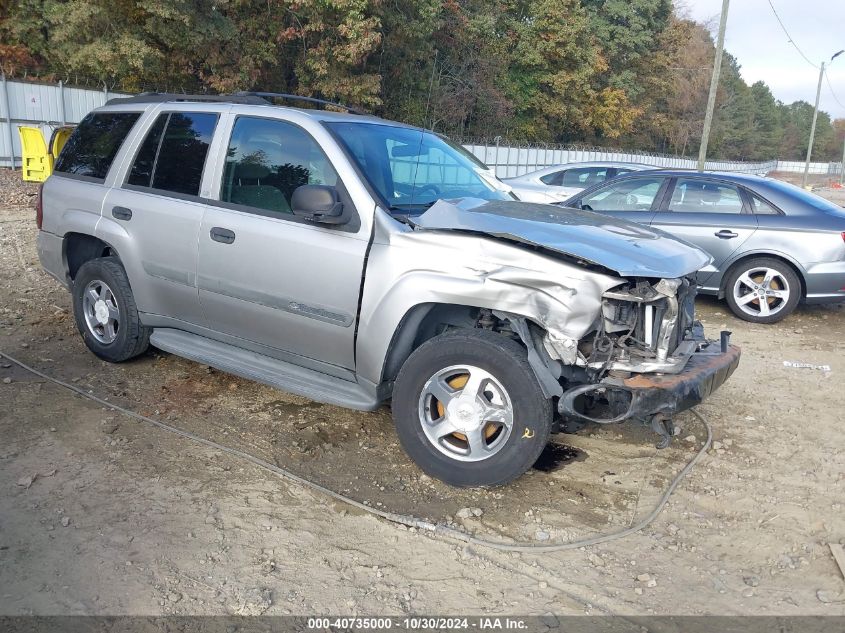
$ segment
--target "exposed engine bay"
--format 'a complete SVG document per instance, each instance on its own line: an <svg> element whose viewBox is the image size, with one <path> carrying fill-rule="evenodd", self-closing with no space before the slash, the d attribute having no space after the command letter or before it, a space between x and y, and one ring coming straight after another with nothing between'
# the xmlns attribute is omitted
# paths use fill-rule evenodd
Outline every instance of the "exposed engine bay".
<svg viewBox="0 0 845 633"><path fill-rule="evenodd" d="M720 341L707 341L701 322L695 320L696 285L692 278L653 280L636 278L603 293L601 311L589 332L578 341L543 330L515 315L492 313L496 317L508 319L511 327L529 347L529 361L539 374L545 372L554 378L556 390L546 381L551 396L558 396L558 408L564 428L575 429L587 422L606 424L620 422L633 418L650 425L662 438L660 445L665 447L673 434L672 415L701 401L730 375L738 363L739 349L729 345L729 332L723 332Z"/></svg>

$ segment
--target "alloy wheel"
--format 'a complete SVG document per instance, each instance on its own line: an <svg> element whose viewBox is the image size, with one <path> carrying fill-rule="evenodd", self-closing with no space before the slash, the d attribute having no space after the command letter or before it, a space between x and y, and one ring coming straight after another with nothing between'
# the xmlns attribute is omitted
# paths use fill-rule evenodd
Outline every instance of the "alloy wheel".
<svg viewBox="0 0 845 633"><path fill-rule="evenodd" d="M509 395L499 380L491 373L472 365L449 366L439 371L426 382L421 392L418 406L420 423L427 439L442 453L458 461L473 462L490 458L502 449L510 436L513 425L513 409Z"/></svg>
<svg viewBox="0 0 845 633"><path fill-rule="evenodd" d="M96 340L103 344L110 344L116 340L120 325L120 314L115 295L109 286L101 280L92 280L85 288L82 298L82 304L84 316L88 331Z"/></svg>
<svg viewBox="0 0 845 633"><path fill-rule="evenodd" d="M764 267L756 267L748 270L738 277L732 290L734 299L740 310L753 317L767 317L777 314L786 307L792 291L785 275L774 268Z"/></svg>

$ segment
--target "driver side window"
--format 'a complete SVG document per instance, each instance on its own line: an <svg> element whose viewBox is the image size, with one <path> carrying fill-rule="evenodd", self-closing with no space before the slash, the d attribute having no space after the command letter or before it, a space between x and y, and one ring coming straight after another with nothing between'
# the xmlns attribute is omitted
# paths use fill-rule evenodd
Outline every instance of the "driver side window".
<svg viewBox="0 0 845 633"><path fill-rule="evenodd" d="M581 198L580 203L582 208L595 211L649 211L660 189L664 179L660 177L644 177L642 178L634 178L621 181L613 181L607 185Z"/></svg>
<svg viewBox="0 0 845 633"><path fill-rule="evenodd" d="M278 120L241 116L236 119L228 147L220 197L221 201L285 215L292 213L290 204L294 190L302 185L317 184L336 186L338 178L336 172L318 144L307 132L292 124Z"/></svg>

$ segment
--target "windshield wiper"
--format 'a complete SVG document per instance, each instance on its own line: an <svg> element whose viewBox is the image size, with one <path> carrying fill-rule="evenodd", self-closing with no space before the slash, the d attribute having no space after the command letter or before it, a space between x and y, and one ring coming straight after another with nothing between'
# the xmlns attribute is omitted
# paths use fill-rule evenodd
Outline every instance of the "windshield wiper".
<svg viewBox="0 0 845 633"><path fill-rule="evenodd" d="M432 200L434 201L415 203L395 203L388 208L392 211L396 211L405 213L420 212L426 210L440 200Z"/></svg>

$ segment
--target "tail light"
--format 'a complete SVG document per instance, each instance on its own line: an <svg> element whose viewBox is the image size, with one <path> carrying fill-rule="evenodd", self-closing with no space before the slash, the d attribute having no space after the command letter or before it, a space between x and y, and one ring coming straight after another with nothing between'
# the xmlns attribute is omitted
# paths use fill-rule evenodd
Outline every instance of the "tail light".
<svg viewBox="0 0 845 633"><path fill-rule="evenodd" d="M43 200L42 196L43 188L43 184L41 184L38 190L35 207L37 228L40 230L42 229L43 219Z"/></svg>

